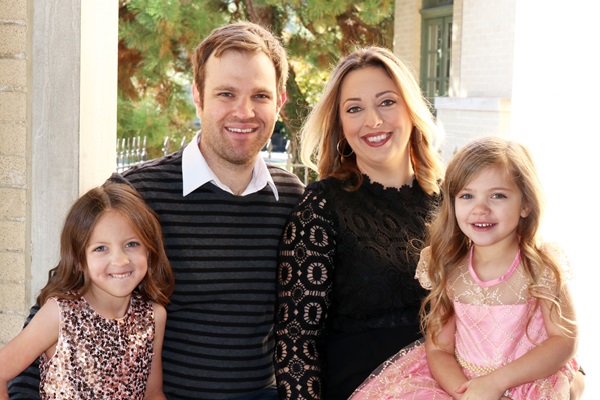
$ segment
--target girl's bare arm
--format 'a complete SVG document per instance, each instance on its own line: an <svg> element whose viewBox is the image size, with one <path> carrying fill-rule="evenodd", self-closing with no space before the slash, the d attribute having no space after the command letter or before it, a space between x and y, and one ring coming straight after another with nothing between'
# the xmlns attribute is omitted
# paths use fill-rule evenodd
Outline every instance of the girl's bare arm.
<svg viewBox="0 0 600 400"><path fill-rule="evenodd" d="M0 350L0 400L8 399L7 385L9 381L18 375L24 370L43 353L52 348L56 345L58 339L59 327L59 315L58 306L55 300L50 299L45 304L37 313L26 327L14 338Z"/></svg>
<svg viewBox="0 0 600 400"><path fill-rule="evenodd" d="M144 398L146 400L166 400L163 390L162 361L162 348L167 315L165 308L161 305L155 303L153 304L155 319L155 335L153 349L154 354L152 359L151 368L146 387L146 390Z"/></svg>
<svg viewBox="0 0 600 400"><path fill-rule="evenodd" d="M432 375L444 391L455 398L462 398L459 394L455 393L456 389L462 384L468 380L462 370L455 357L455 336L456 328L454 315L443 327L437 339L438 345L434 344L428 334L426 338L425 346L428 364Z"/></svg>

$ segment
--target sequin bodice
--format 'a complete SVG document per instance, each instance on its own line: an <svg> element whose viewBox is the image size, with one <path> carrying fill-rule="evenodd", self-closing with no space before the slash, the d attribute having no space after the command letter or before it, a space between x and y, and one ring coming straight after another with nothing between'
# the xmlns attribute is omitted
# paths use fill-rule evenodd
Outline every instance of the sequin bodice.
<svg viewBox="0 0 600 400"><path fill-rule="evenodd" d="M139 294L135 293L131 298L129 309L125 317L117 320L106 318L100 315L82 298L73 299L53 298L58 302L60 317L60 330L55 354L49 359L43 354L40 359L40 399L143 399L151 364L154 335L154 315L151 303L143 299Z"/></svg>

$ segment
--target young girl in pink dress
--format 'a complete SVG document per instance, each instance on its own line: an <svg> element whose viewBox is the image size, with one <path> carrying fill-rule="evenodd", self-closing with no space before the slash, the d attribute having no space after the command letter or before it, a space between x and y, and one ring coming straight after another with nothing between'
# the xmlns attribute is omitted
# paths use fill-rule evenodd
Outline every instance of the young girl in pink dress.
<svg viewBox="0 0 600 400"><path fill-rule="evenodd" d="M569 399L569 387L579 366L574 358L577 346L577 329L572 301L565 280L570 267L564 254L557 246L538 242L538 231L543 206L540 183L530 154L521 144L497 138L484 138L472 142L458 152L448 166L443 186L444 199L440 210L430 229L429 246L422 251L416 275L422 286L431 290L421 309L425 340L406 348L380 366L354 393L351 399L478 399Z"/></svg>
<svg viewBox="0 0 600 400"><path fill-rule="evenodd" d="M48 282L39 295L37 304L43 305L22 332L0 350L0 399L8 399L7 382L20 373L39 357L40 361L40 399L165 399L162 389L161 351L166 319L165 305L175 286L172 271L163 248L162 231L156 216L134 189L122 184L109 184L89 191L74 203L66 218L61 237L60 260L57 267L50 271Z"/></svg>

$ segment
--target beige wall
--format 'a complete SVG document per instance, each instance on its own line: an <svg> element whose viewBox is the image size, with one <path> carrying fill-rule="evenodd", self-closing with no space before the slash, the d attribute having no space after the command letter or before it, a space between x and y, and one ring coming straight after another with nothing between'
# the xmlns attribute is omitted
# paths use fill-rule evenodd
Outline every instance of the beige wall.
<svg viewBox="0 0 600 400"><path fill-rule="evenodd" d="M397 55L404 61L410 64L413 68L418 76L420 65L420 51L421 29L421 21L420 12L422 0L396 0L395 8L394 31L393 51Z"/></svg>
<svg viewBox="0 0 600 400"><path fill-rule="evenodd" d="M516 0L491 1L469 0L455 0L454 4L453 21L460 23L460 28L453 33L453 49L461 50L458 54L453 51L453 61L451 74L454 92L451 97L483 97L510 98L512 94L512 86L514 62L515 27Z"/></svg>
<svg viewBox="0 0 600 400"><path fill-rule="evenodd" d="M26 305L26 285L29 247L27 238L29 209L28 208L28 159L27 155L29 143L27 139L28 115L27 87L28 83L28 10L26 1L4 0L0 3L0 344L18 332L23 321L22 313Z"/></svg>
<svg viewBox="0 0 600 400"><path fill-rule="evenodd" d="M47 273L58 261L59 236L65 213L76 198L84 191L103 182L115 168L117 59L118 0L96 2L81 0L1 0L0 5L0 347L19 332L30 307L47 279Z"/></svg>

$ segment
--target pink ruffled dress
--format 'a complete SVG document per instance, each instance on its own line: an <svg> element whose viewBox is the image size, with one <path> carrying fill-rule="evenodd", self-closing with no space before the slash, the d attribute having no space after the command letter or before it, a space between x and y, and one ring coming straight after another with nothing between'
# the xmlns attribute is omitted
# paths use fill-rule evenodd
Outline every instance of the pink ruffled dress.
<svg viewBox="0 0 600 400"><path fill-rule="evenodd" d="M517 359L548 338L540 308L534 311L535 300L528 295L529 280L517 255L514 263L502 277L484 282L479 279L468 262L450 273L447 290L455 308L456 330L455 338L456 357L464 373L469 379L487 374ZM428 366L423 341L418 341L402 350L382 364L351 396L352 400L381 399L452 399L437 383L432 376ZM555 373L547 377L508 390L505 395L513 399L565 399L569 399L569 387L579 366L574 359ZM422 252L416 276L424 288L431 289L426 272L431 249L427 248ZM546 250L554 252L565 272L570 272L568 261L563 253L555 246L546 245ZM549 272L543 271L541 284L550 288L552 281ZM528 327L527 322L534 312Z"/></svg>

